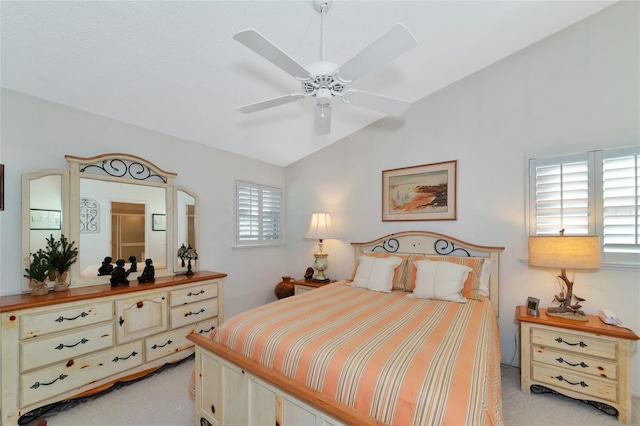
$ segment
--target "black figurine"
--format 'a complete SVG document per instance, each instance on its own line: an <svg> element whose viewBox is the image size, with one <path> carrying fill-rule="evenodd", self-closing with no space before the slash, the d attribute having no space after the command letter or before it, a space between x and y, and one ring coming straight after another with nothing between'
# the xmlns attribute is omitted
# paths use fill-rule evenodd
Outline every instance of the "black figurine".
<svg viewBox="0 0 640 426"><path fill-rule="evenodd" d="M101 267L99 268L97 276L101 276L106 275L111 275L112 272L114 268L112 264L111 265L112 259L113 258L108 256L106 257L105 257Z"/></svg>
<svg viewBox="0 0 640 426"><path fill-rule="evenodd" d="M145 262L145 267L143 271L141 276L138 277L138 282L141 283L145 283L154 282L155 280L155 272L153 264L152 259L146 259Z"/></svg>
<svg viewBox="0 0 640 426"><path fill-rule="evenodd" d="M116 266L111 273L111 277L110 281L112 286L128 285L129 283L127 277L129 273L124 269L125 261L122 259L118 259L116 262Z"/></svg>
<svg viewBox="0 0 640 426"><path fill-rule="evenodd" d="M137 258L134 256L129 256L129 258L128 259L131 265L128 271L129 273L133 272L137 272Z"/></svg>

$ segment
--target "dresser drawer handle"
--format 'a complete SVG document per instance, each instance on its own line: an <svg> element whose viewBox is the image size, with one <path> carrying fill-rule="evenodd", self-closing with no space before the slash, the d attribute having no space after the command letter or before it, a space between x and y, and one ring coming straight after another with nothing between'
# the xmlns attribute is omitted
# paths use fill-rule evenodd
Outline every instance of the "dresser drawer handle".
<svg viewBox="0 0 640 426"><path fill-rule="evenodd" d="M216 325L212 326L208 329L206 330L200 329L199 334L203 334L214 330L216 327L214 326Z"/></svg>
<svg viewBox="0 0 640 426"><path fill-rule="evenodd" d="M32 389L36 389L40 387L41 385L46 386L50 385L54 383L59 380L64 380L69 375L61 374L59 377L48 383L35 382L31 387Z"/></svg>
<svg viewBox="0 0 640 426"><path fill-rule="evenodd" d="M578 345L583 348L588 346L587 344L581 341L577 343L572 343L565 341L560 337L553 339L559 343L564 343L570 346L578 346Z"/></svg>
<svg viewBox="0 0 640 426"><path fill-rule="evenodd" d="M139 355L138 354L138 353L134 351L128 356L123 358L121 357L116 357L111 361L114 362L118 362L120 360L126 360L133 356Z"/></svg>
<svg viewBox="0 0 640 426"><path fill-rule="evenodd" d="M61 343L54 349L61 350L66 347L67 348L71 348L76 346L80 344L84 344L88 342L89 342L89 340L84 338L83 337L80 341L75 344L71 345L65 345Z"/></svg>
<svg viewBox="0 0 640 426"><path fill-rule="evenodd" d="M162 348L173 343L171 340L168 340L165 344L161 345L154 344L152 347L152 349Z"/></svg>
<svg viewBox="0 0 640 426"><path fill-rule="evenodd" d="M560 357L555 360L559 362L560 363L564 363L571 366L576 367L574 366L579 366L583 368L587 368L589 367L586 363L582 362L576 363L571 363L565 360L561 357Z"/></svg>
<svg viewBox="0 0 640 426"><path fill-rule="evenodd" d="M571 382L567 380L561 375L554 377L560 381L564 381L569 384L572 385L579 385L583 387L587 387L590 386L583 381L577 382Z"/></svg>
<svg viewBox="0 0 640 426"><path fill-rule="evenodd" d="M65 318L61 316L54 320L55 321L61 323L65 320L70 321L77 319L81 317L83 318L89 315L89 314L83 311L82 313L75 317L71 318Z"/></svg>
<svg viewBox="0 0 640 426"><path fill-rule="evenodd" d="M200 311L197 312L193 312L191 311L185 314L185 317L193 315L197 315L206 311L205 310L204 308L201 308Z"/></svg>
<svg viewBox="0 0 640 426"><path fill-rule="evenodd" d="M204 290L200 290L200 292L196 293L189 292L187 296L189 297L193 296L197 296L201 294L204 294L205 292Z"/></svg>

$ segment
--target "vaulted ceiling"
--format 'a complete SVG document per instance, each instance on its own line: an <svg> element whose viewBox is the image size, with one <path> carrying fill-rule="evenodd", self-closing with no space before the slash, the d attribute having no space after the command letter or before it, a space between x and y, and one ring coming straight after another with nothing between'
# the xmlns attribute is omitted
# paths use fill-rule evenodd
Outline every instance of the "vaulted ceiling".
<svg viewBox="0 0 640 426"><path fill-rule="evenodd" d="M0 5L1 23L1 86L6 88L132 124L279 165L285 166L384 117L381 113L333 101L332 133L320 137L313 134L314 101L307 98L245 116L234 108L301 90L298 81L232 38L238 31L254 28L305 67L320 60L321 19L309 0L285 1L79 1L69 2L47 1L32 2L3 0ZM394 25L402 22L417 38L418 47L351 84L354 88L414 102L476 71L611 5L615 1L358 1L334 0L324 22L325 60L341 64Z"/></svg>

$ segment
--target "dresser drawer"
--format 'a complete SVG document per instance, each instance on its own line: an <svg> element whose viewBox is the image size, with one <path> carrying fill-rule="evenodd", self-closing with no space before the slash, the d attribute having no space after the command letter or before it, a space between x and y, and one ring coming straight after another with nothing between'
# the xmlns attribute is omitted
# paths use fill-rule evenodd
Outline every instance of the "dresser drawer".
<svg viewBox="0 0 640 426"><path fill-rule="evenodd" d="M533 361L551 365L555 367L561 367L565 369L570 370L603 378L613 379L617 379L617 364L613 362L586 356L579 353L570 353L557 351L543 347L533 347Z"/></svg>
<svg viewBox="0 0 640 426"><path fill-rule="evenodd" d="M217 316L218 314L218 310L217 299L210 299L203 301L171 308L171 328L173 329L178 328Z"/></svg>
<svg viewBox="0 0 640 426"><path fill-rule="evenodd" d="M91 326L53 335L49 337L29 340L20 343L20 368L21 372L63 360L69 360L85 354L110 347L114 345L113 323L111 321L95 326Z"/></svg>
<svg viewBox="0 0 640 426"><path fill-rule="evenodd" d="M111 320L113 317L113 305L111 301L99 302L58 310L49 310L45 312L28 314L21 316L20 321L20 339L32 338L50 333L63 331L74 328Z"/></svg>
<svg viewBox="0 0 640 426"><path fill-rule="evenodd" d="M611 359L616 359L616 341L601 339L600 338L575 334L564 333L558 331L534 328L532 331L532 344L542 346L576 352L588 355Z"/></svg>
<svg viewBox="0 0 640 426"><path fill-rule="evenodd" d="M217 297L218 293L218 282L211 282L209 283L184 289L170 291L170 305L171 307L200 301L203 300Z"/></svg>
<svg viewBox="0 0 640 426"><path fill-rule="evenodd" d="M145 339L145 360L148 362L193 346L195 345L185 337L191 332L191 327L186 327L157 335Z"/></svg>
<svg viewBox="0 0 640 426"><path fill-rule="evenodd" d="M20 376L20 406L24 407L65 392L76 389L96 381L143 364L142 349L142 342L138 341L90 356L73 360Z"/></svg>
<svg viewBox="0 0 640 426"><path fill-rule="evenodd" d="M548 366L537 364L532 364L532 379L536 381L583 394L587 396L592 396L616 403L618 400L617 383L605 380L601 380L591 376L579 374L564 368L555 368Z"/></svg>

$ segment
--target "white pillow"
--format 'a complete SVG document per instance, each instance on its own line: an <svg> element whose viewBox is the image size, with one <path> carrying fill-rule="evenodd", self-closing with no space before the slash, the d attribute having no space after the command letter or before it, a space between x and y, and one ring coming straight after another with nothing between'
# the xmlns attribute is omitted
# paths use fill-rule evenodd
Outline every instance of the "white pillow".
<svg viewBox="0 0 640 426"><path fill-rule="evenodd" d="M364 288L375 291L384 292L391 292L394 273L394 269L403 262L399 257L393 256L386 258L379 258L365 255L358 257L359 264L353 281L351 285L355 287Z"/></svg>
<svg viewBox="0 0 640 426"><path fill-rule="evenodd" d="M481 270L479 276L479 284L478 293L479 295L489 297L489 278L490 280L492 262L485 259L483 262Z"/></svg>
<svg viewBox="0 0 640 426"><path fill-rule="evenodd" d="M461 294L466 278L473 268L445 261L438 262L436 261L423 260L414 262L417 269L415 285L413 293L418 298L434 299L464 303L468 300Z"/></svg>

